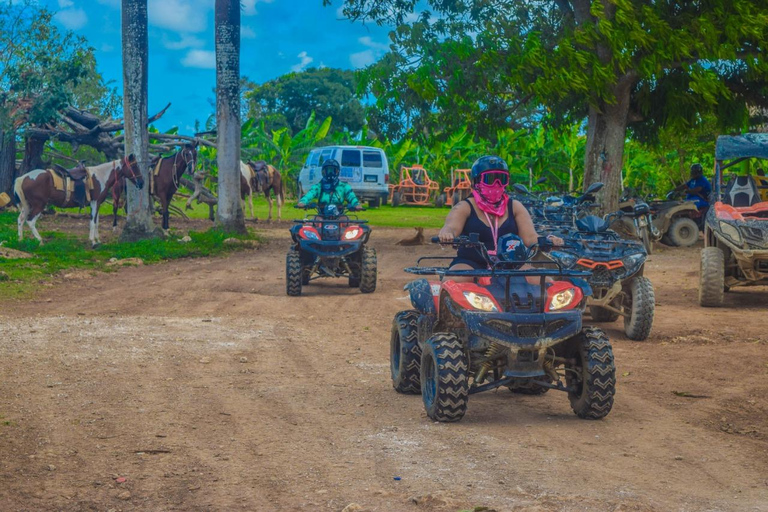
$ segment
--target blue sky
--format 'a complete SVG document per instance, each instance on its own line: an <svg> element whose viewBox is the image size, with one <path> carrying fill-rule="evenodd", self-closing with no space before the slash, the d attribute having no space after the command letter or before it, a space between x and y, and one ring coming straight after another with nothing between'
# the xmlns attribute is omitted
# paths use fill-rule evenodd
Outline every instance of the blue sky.
<svg viewBox="0 0 768 512"><path fill-rule="evenodd" d="M266 81L286 73L316 66L324 66L351 69L361 68L373 62L387 51L389 28L343 20L340 12L341 0L335 0L333 6L323 8L321 0L242 0L241 74L258 83ZM213 20L214 0L149 0L149 115L154 114L170 101L173 106L156 125L162 130L177 125L183 133L192 133L196 118L202 123L213 110L209 102L215 83ZM56 13L55 22L61 26L85 37L95 49L99 68L105 78L122 90L122 81L120 0L41 0L44 4Z"/></svg>

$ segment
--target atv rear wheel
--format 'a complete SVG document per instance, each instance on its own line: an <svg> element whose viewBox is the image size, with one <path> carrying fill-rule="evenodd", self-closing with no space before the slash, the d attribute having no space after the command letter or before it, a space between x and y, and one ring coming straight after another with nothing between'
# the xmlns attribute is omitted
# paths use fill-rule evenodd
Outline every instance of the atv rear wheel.
<svg viewBox="0 0 768 512"><path fill-rule="evenodd" d="M421 349L418 344L418 326L419 312L414 310L400 311L394 317L391 331L390 354L390 368L393 387L397 392L405 394L419 394L421 390L420 379Z"/></svg>
<svg viewBox="0 0 768 512"><path fill-rule="evenodd" d="M619 318L619 314L599 306L590 306L590 313L593 321L598 322L614 322Z"/></svg>
<svg viewBox="0 0 768 512"><path fill-rule="evenodd" d="M288 296L300 296L301 294L303 275L303 271L300 254L294 249L290 249L286 258L286 291Z"/></svg>
<svg viewBox="0 0 768 512"><path fill-rule="evenodd" d="M672 222L666 235L668 239L673 245L681 247L689 247L694 245L698 240L699 229L697 224L693 219L686 217L679 217Z"/></svg>
<svg viewBox="0 0 768 512"><path fill-rule="evenodd" d="M467 410L469 365L467 356L458 337L450 333L436 333L427 340L422 351L420 374L422 397L427 414L431 419L442 422L453 422L461 420Z"/></svg>
<svg viewBox="0 0 768 512"><path fill-rule="evenodd" d="M361 258L361 272L359 282L359 288L362 293L370 293L374 292L376 288L377 272L377 258L375 249L363 246Z"/></svg>
<svg viewBox="0 0 768 512"><path fill-rule="evenodd" d="M609 339L601 329L595 328L586 328L578 335L576 340L577 344L575 357L577 362L572 366L566 366L569 371L565 372L567 385L575 387L576 391L567 393L573 412L582 419L601 419L609 413L613 405L615 390L615 367L613 354Z"/></svg>
<svg viewBox="0 0 768 512"><path fill-rule="evenodd" d="M705 247L701 252L700 282L699 289L699 301L701 306L706 307L719 307L723 305L725 286L725 259L723 251L719 248L715 247Z"/></svg>
<svg viewBox="0 0 768 512"><path fill-rule="evenodd" d="M627 295L629 315L624 317L624 326L627 337L632 340L639 341L645 340L649 335L652 327L655 309L655 297L653 287L651 281L642 275L633 279L630 283Z"/></svg>

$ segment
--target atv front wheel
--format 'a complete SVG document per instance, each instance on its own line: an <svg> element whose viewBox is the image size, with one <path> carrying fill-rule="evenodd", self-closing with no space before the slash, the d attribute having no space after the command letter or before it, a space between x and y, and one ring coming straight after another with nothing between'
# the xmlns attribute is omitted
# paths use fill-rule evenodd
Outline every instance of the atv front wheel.
<svg viewBox="0 0 768 512"><path fill-rule="evenodd" d="M701 252L700 280L699 291L699 301L701 306L706 307L718 307L722 306L724 298L725 282L725 259L723 251L719 248L715 247L705 247Z"/></svg>
<svg viewBox="0 0 768 512"><path fill-rule="evenodd" d="M666 235L668 239L673 245L681 247L689 247L694 245L698 240L699 229L697 224L693 219L686 217L679 217L673 221Z"/></svg>
<svg viewBox="0 0 768 512"><path fill-rule="evenodd" d="M468 387L469 365L467 356L458 337L450 333L436 333L427 340L422 351L420 374L422 397L427 414L431 419L442 422L455 422L461 420L467 409L469 385Z"/></svg>
<svg viewBox="0 0 768 512"><path fill-rule="evenodd" d="M647 254L651 256L653 248L653 243L650 238L649 227L645 227L641 229L641 239L643 246L645 249Z"/></svg>
<svg viewBox="0 0 768 512"><path fill-rule="evenodd" d="M577 337L577 342L575 358L576 364L567 366L565 374L568 387L575 387L576 391L569 391L568 396L572 409L577 416L584 419L601 419L609 413L613 405L615 390L615 370L614 359L609 339L601 329L595 328L586 328Z"/></svg>
<svg viewBox="0 0 768 512"><path fill-rule="evenodd" d="M303 270L300 255L298 251L291 249L288 253L286 259L286 291L288 296L300 296L302 287L303 275Z"/></svg>
<svg viewBox="0 0 768 512"><path fill-rule="evenodd" d="M362 293L370 293L374 292L376 288L377 272L377 258L375 249L367 247L363 247L361 259L361 271L359 281L359 288Z"/></svg>
<svg viewBox="0 0 768 512"><path fill-rule="evenodd" d="M653 287L651 281L646 277L640 276L633 279L629 286L629 292L626 297L630 301L629 305L629 316L624 316L624 326L627 337L632 340L639 341L643 341L649 336L653 323L655 308L655 297Z"/></svg>
<svg viewBox="0 0 768 512"><path fill-rule="evenodd" d="M394 316L391 332L390 355L390 370L394 389L399 393L408 394L419 394L421 390L420 381L420 367L422 351L418 344L418 326L419 312L414 310L400 311Z"/></svg>
<svg viewBox="0 0 768 512"><path fill-rule="evenodd" d="M617 320L620 315L618 313L614 312L602 307L598 306L590 306L590 313L593 321L598 322L613 322Z"/></svg>

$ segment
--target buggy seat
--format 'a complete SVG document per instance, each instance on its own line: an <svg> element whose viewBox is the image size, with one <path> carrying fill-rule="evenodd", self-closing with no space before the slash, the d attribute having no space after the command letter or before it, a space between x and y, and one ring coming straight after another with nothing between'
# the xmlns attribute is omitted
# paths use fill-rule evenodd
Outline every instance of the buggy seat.
<svg viewBox="0 0 768 512"><path fill-rule="evenodd" d="M750 207L762 201L756 184L754 180L751 176L736 176L730 181L726 187L723 202L734 207Z"/></svg>

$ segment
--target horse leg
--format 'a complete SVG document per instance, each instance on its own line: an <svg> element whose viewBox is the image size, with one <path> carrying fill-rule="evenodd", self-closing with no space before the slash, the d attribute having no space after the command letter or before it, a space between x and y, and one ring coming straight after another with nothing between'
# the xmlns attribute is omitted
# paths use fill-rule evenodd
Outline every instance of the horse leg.
<svg viewBox="0 0 768 512"><path fill-rule="evenodd" d="M96 211L94 223L94 229L96 245L100 245L101 243L99 229L99 221L100 217L99 208L97 204L96 209Z"/></svg>
<svg viewBox="0 0 768 512"><path fill-rule="evenodd" d="M281 208L283 203L282 199L281 194L276 194L277 208L277 218L279 222L281 219Z"/></svg>
<svg viewBox="0 0 768 512"><path fill-rule="evenodd" d="M24 223L27 219L28 211L26 204L21 204L20 211L18 219L18 237L19 241L23 241L23 227Z"/></svg>
<svg viewBox="0 0 768 512"><path fill-rule="evenodd" d="M272 218L272 208L273 202L271 197L267 191L267 195L268 207L269 207L268 212L268 222L271 222Z"/></svg>
<svg viewBox="0 0 768 512"><path fill-rule="evenodd" d="M95 201L91 201L90 210L90 216L89 229L90 227L89 236L89 240L91 244L93 248L97 245L96 238L97 238L96 231L96 220L95 216L98 207Z"/></svg>
<svg viewBox="0 0 768 512"><path fill-rule="evenodd" d="M253 201L253 191L251 187L249 187L249 198L250 210L250 214L251 220L254 220Z"/></svg>
<svg viewBox="0 0 768 512"><path fill-rule="evenodd" d="M36 222L42 213L42 211L37 213L31 218L26 221L31 230L34 236L39 242L41 246L44 244L43 240L36 228Z"/></svg>

